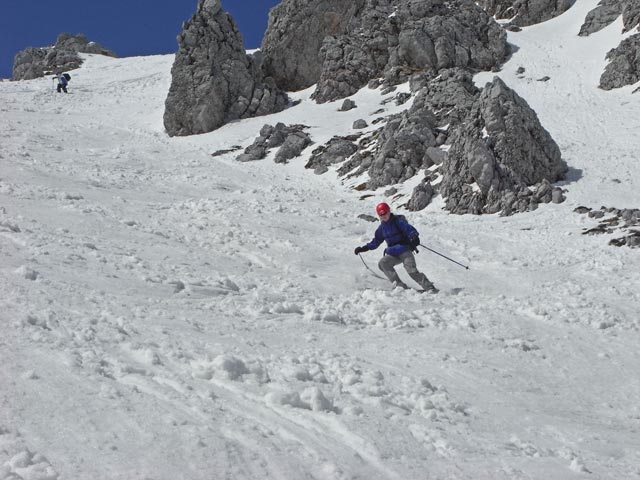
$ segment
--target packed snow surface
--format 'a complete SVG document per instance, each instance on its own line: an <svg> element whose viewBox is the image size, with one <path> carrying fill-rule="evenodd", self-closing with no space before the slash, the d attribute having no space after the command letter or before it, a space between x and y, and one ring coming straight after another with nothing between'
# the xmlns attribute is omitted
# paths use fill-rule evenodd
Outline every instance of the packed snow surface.
<svg viewBox="0 0 640 480"><path fill-rule="evenodd" d="M303 168L312 148L286 165L275 165L272 157L252 163L236 163L237 152L212 157L212 152L251 144L263 123L304 123L317 145L350 132L354 120L402 110L376 90L365 89L353 97L359 108L338 113L339 102L315 106L306 90L293 95L302 103L277 115L232 123L213 133L185 138L168 138L161 122L173 56L116 59L92 56L73 74L68 95L53 93L51 79L0 83L0 479L155 479L333 479L631 479L640 477L640 251L607 245L611 235L581 235L598 221L572 211L578 206L640 207L640 96L630 88L607 92L596 89L606 52L620 41L620 24L587 38L576 37L581 21L597 0L584 0L558 19L508 35L517 50L500 75L528 101L560 146L570 169L565 202L511 217L449 215L438 201L423 211L407 214L425 245L471 267L468 271L424 249L417 256L418 265L442 291L436 295L396 290L370 273L352 250L371 239L376 225L357 217L373 213L382 191L364 199L330 172L320 177ZM380 249L362 256L375 271Z"/></svg>

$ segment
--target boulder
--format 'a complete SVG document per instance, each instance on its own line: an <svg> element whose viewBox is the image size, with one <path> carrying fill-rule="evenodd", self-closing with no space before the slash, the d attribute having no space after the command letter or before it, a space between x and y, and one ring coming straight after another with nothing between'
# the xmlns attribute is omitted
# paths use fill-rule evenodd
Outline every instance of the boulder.
<svg viewBox="0 0 640 480"><path fill-rule="evenodd" d="M356 104L353 100L349 99L345 99L342 104L339 110L339 111L344 112L357 108Z"/></svg>
<svg viewBox="0 0 640 480"><path fill-rule="evenodd" d="M429 181L426 179L415 187L413 191L412 195L409 201L406 206L409 211L418 211L423 209L430 203L432 198L435 194L435 190Z"/></svg>
<svg viewBox="0 0 640 480"><path fill-rule="evenodd" d="M210 132L233 120L269 114L283 110L288 104L288 97L276 87L272 79L263 77L261 67L262 58L259 52L252 56L246 55L242 38L232 17L223 11L220 0L199 0L196 13L185 25L183 31L178 37L179 49L172 68L172 83L165 103L164 124L169 135L189 135Z"/></svg>
<svg viewBox="0 0 640 480"><path fill-rule="evenodd" d="M312 155L304 168L314 169L315 173L319 174L327 171L329 166L342 162L355 153L358 149L357 145L350 139L342 137L334 137L325 145L318 147L313 150Z"/></svg>
<svg viewBox="0 0 640 480"><path fill-rule="evenodd" d="M301 131L296 131L289 134L282 145L279 149L275 156L275 163L286 163L290 160L299 156L305 148L313 143L309 135Z"/></svg>
<svg viewBox="0 0 640 480"><path fill-rule="evenodd" d="M279 123L274 126L266 124L261 128L259 136L254 140L253 144L246 148L243 153L236 158L237 161L244 162L258 160L265 158L271 149L280 147L275 158L276 163L285 163L289 160L298 156L309 145L313 143L309 135L303 131L309 127L302 125L292 125L288 126L282 123Z"/></svg>

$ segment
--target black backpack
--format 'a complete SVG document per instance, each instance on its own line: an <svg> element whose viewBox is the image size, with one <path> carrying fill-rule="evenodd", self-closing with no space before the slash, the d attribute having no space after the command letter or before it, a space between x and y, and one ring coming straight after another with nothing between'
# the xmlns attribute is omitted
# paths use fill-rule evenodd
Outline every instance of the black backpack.
<svg viewBox="0 0 640 480"><path fill-rule="evenodd" d="M66 73L64 73L63 76L68 82L71 78L70 74Z"/></svg>

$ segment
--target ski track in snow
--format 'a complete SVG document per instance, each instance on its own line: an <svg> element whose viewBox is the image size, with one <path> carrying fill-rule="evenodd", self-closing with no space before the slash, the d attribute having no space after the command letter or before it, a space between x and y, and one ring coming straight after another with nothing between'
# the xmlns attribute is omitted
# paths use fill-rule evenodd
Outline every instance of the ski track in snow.
<svg viewBox="0 0 640 480"><path fill-rule="evenodd" d="M609 247L605 238L580 235L597 221L571 212L579 204L638 207L637 125L638 98L626 91L602 93L592 82L604 63L586 64L569 79L566 48L583 61L593 47L605 53L619 36L619 24L586 40L567 34L595 1L589 0L555 20L508 37L519 49L500 75L530 102L561 147L576 177L566 183L568 202L507 218L450 216L436 205L409 215L427 245L472 266L468 272L423 249L417 262L442 291L435 296L395 290L366 271L352 250L372 237L375 225L355 218L371 211L379 195L362 202L331 173L320 177L302 168L307 158L276 166L271 159L239 165L232 154L212 158L212 152L235 145L248 146L263 123L304 123L317 144L348 131L355 118L372 119L383 98L368 88L354 96L359 109L337 114L338 104L313 105L307 91L296 94L303 103L281 114L233 123L211 134L171 139L163 134L162 115L173 56L115 59L88 56L85 66L74 73L68 96L52 94L50 79L0 84L0 329L0 479L209 479L367 479L499 479L636 478L640 473L639 289L640 267L637 250ZM380 251L363 255L375 270ZM527 78L540 73L553 77L547 84ZM528 68L523 79L514 73L521 63ZM408 107L384 103L388 113Z"/></svg>

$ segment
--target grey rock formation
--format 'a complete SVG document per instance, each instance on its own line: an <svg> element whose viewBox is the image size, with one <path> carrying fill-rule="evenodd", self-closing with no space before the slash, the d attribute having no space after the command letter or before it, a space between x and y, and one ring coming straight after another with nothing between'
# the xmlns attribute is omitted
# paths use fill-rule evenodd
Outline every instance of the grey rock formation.
<svg viewBox="0 0 640 480"><path fill-rule="evenodd" d="M428 179L426 179L414 188L412 195L409 201L406 206L408 210L413 211L418 211L423 209L431 202L432 198L435 194L435 190Z"/></svg>
<svg viewBox="0 0 640 480"><path fill-rule="evenodd" d="M58 36L54 46L39 48L28 48L15 55L11 80L28 80L42 77L51 73L61 73L79 68L83 61L78 53L87 53L104 55L114 57L118 56L113 52L94 42L89 41L84 34L72 35L64 32Z"/></svg>
<svg viewBox="0 0 640 480"><path fill-rule="evenodd" d="M609 62L600 80L600 88L608 90L634 84L640 81L640 34L636 34L623 40L617 48L611 50L607 55Z"/></svg>
<svg viewBox="0 0 640 480"><path fill-rule="evenodd" d="M623 20L624 32L629 31L640 24L640 0L601 0L596 8L589 12L579 33L580 36L587 36L600 30L611 24L622 14Z"/></svg>
<svg viewBox="0 0 640 480"><path fill-rule="evenodd" d="M290 160L299 156L305 148L313 143L309 135L301 131L296 131L287 135L284 142L278 151L275 156L275 163L286 163Z"/></svg>
<svg viewBox="0 0 640 480"><path fill-rule="evenodd" d="M339 110L343 112L352 110L353 109L357 108L356 104L353 100L349 99L345 99L342 104Z"/></svg>
<svg viewBox="0 0 640 480"><path fill-rule="evenodd" d="M288 126L282 123L279 123L274 126L268 125L264 125L260 131L260 135L254 140L253 144L246 148L243 154L239 155L236 160L242 162L258 160L265 158L271 149L280 147L275 157L275 163L285 163L289 160L300 155L305 148L313 143L310 137L303 131L308 127L301 125L294 125Z"/></svg>
<svg viewBox="0 0 640 480"><path fill-rule="evenodd" d="M446 200L446 208L454 213L501 213L505 215L535 209L538 203L546 203L553 200L562 201L562 192L555 193L550 184L562 179L568 168L561 158L560 150L549 134L540 124L535 113L522 98L506 86L502 80L496 78L482 91L465 122L458 127L451 137L451 148L443 165L443 177L440 192Z"/></svg>
<svg viewBox="0 0 640 480"><path fill-rule="evenodd" d="M623 237L614 238L609 241L609 245L620 247L625 246L632 248L640 248L640 209L619 209L611 207L601 207L600 210L592 210L590 207L580 206L573 211L580 214L588 214L589 217L595 219L602 219L599 224L595 227L583 229L582 235L621 234L622 232Z"/></svg>
<svg viewBox="0 0 640 480"><path fill-rule="evenodd" d="M370 177L368 188L373 189L402 182L414 176L420 169L427 168L433 164L427 151L436 145L436 137L434 133L436 125L436 117L430 110L422 109L412 109L406 112L391 117L380 133L371 165L368 170Z"/></svg>
<svg viewBox="0 0 640 480"><path fill-rule="evenodd" d="M113 57L117 56L114 52L101 46L100 44L89 40L84 34L73 35L68 33L61 33L56 40L55 48L61 50L65 50L82 53L92 54L96 54Z"/></svg>
<svg viewBox="0 0 640 480"><path fill-rule="evenodd" d="M412 83L413 89L417 89L416 97L410 109L402 113L387 118L385 126L378 130L370 141L375 144L373 148L369 148L369 143L362 144L367 153L355 155L349 165L352 169L359 160L357 174L367 171L369 178L366 188L373 189L402 182L412 177L422 169L445 162L446 153L438 147L447 141L449 131L466 119L475 103L480 91L474 84L470 72L457 68L441 70L439 75L427 73L417 76ZM424 201L416 199L412 204L412 209Z"/></svg>
<svg viewBox="0 0 640 480"><path fill-rule="evenodd" d="M313 150L312 155L305 168L314 169L315 174L321 174L326 172L329 166L340 163L344 161L358 150L357 146L353 141L357 138L333 137L328 143Z"/></svg>
<svg viewBox="0 0 640 480"><path fill-rule="evenodd" d="M369 179L359 189L374 190L384 186L399 184L421 172L426 176L414 190L406 206L409 210L420 210L430 203L437 192L446 199L446 208L455 213L501 213L505 215L536 209L539 203L564 202L563 190L551 184L564 177L567 168L555 143L526 102L497 78L482 90L475 87L470 72L460 69L445 69L438 76L427 73L414 77L411 86L416 93L411 109L386 118L384 126L361 137L357 146L351 144L345 155L328 155L330 151L343 145L339 138L316 150L307 167L315 169L316 173L324 173L330 164L342 163L337 170L339 176L357 177L366 173ZM440 148L445 142L448 148Z"/></svg>
<svg viewBox="0 0 640 480"><path fill-rule="evenodd" d="M438 75L415 76L412 86L417 92L412 108L413 111L428 110L435 112L437 125L441 127L448 126L449 130L463 120L467 115L480 91L475 85L471 73L463 69L455 68L440 71Z"/></svg>
<svg viewBox="0 0 640 480"><path fill-rule="evenodd" d="M444 68L459 66L479 70L493 69L505 59L509 51L505 32L472 0L344 0L285 0L271 11L268 29L262 47L265 57L263 67L267 74L272 75L280 87L287 89L301 89L319 83L314 97L319 103L347 97L368 83L373 89L380 85L380 77L388 87L406 81L415 73L421 71L438 71Z"/></svg>
<svg viewBox="0 0 640 480"><path fill-rule="evenodd" d="M366 0L284 0L270 11L268 26L261 48L265 58L263 69L266 75L273 77L278 86L287 91L296 91L310 86L316 83L320 76L322 65L318 57L323 40L328 36L333 36L345 33L350 19L360 12Z"/></svg>
<svg viewBox="0 0 640 480"><path fill-rule="evenodd" d="M441 165L446 157L446 152L439 147L447 141L449 131L466 119L481 91L474 85L471 73L463 69L456 68L440 70L440 75L429 71L413 77L410 88L417 93L411 108L404 112L386 118L384 126L359 141L359 152L349 151L350 159L337 170L339 175L360 175L366 172L369 178L365 188L373 189L402 182L412 177L420 171L433 165ZM435 189L423 183L416 190L410 202L410 208L414 209L423 208L430 201ZM316 169L316 173L323 173L327 168L318 168L316 163L310 162L310 167ZM398 94L396 103L406 101L405 94ZM343 161L346 157L332 157L335 163ZM318 149L320 160L324 151Z"/></svg>
<svg viewBox="0 0 640 480"><path fill-rule="evenodd" d="M566 11L574 4L576 0L479 0L478 4L490 14L501 20L510 20L510 24L520 27L532 25L543 22L558 16Z"/></svg>
<svg viewBox="0 0 640 480"><path fill-rule="evenodd" d="M385 83L392 85L408 80L414 73L422 71L436 72L444 68L461 67L477 70L492 70L505 59L508 52L505 32L480 8L472 0L453 0L445 2L437 0L404 0L388 1L368 0L361 13L351 19L347 33L325 38L320 51L322 69L314 99L320 103L346 97L354 93L374 78L384 77Z"/></svg>
<svg viewBox="0 0 640 480"><path fill-rule="evenodd" d="M232 18L222 10L220 0L199 0L196 13L185 25L183 31L178 37L179 48L172 70L172 83L165 103L164 124L169 135L189 135L209 132L233 120L268 114L283 110L288 102L288 96L275 87L273 80L262 76L260 55L248 56L245 52L242 38Z"/></svg>

